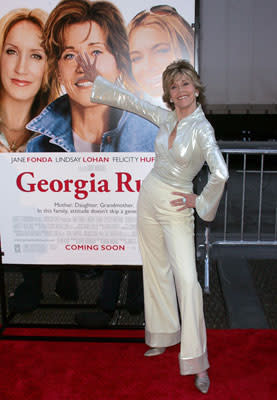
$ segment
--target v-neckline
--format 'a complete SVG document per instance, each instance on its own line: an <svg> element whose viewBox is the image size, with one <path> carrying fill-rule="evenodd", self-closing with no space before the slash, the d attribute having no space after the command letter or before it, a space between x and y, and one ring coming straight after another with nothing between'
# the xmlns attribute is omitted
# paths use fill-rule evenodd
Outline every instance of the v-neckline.
<svg viewBox="0 0 277 400"><path fill-rule="evenodd" d="M169 152L172 148L174 144L174 142L176 139L177 133L177 129L179 121L177 121L173 129L168 137L167 142L167 148ZM172 140L171 147L169 143L171 136L174 132L175 131L174 139Z"/></svg>

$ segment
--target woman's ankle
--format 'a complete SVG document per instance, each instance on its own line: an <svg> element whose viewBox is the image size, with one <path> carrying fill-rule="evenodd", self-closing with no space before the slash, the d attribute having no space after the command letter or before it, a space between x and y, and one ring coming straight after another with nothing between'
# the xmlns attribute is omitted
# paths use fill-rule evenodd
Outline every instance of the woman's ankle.
<svg viewBox="0 0 277 400"><path fill-rule="evenodd" d="M201 372L196 374L198 377L205 377L207 374L208 376L208 374L207 370L205 370Z"/></svg>

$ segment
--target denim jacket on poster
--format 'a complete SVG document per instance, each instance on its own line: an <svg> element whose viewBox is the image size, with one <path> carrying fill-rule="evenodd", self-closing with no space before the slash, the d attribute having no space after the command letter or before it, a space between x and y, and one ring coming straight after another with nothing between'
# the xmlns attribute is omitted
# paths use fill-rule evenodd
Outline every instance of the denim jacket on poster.
<svg viewBox="0 0 277 400"><path fill-rule="evenodd" d="M36 117L28 123L27 130L42 134L28 141L27 152L75 152L72 133L71 116L70 105L68 95L63 95L50 104ZM132 113L126 112L122 112L118 110L118 112L122 113L116 128L103 134L100 149L103 152L154 152L154 143L158 130L157 126L142 118Z"/></svg>

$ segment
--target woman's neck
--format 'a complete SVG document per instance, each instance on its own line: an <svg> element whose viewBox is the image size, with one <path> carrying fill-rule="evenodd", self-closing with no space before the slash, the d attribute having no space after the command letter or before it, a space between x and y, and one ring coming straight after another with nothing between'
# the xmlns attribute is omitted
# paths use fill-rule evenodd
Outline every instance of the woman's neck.
<svg viewBox="0 0 277 400"><path fill-rule="evenodd" d="M102 139L103 133L114 128L117 122L110 118L111 110L109 106L94 104L89 107L80 106L80 105L71 104L72 126L72 130L81 138L86 141L90 143L100 144Z"/></svg>
<svg viewBox="0 0 277 400"><path fill-rule="evenodd" d="M26 126L30 119L30 114L32 102L30 101L18 101L10 98L6 98L2 96L1 100L0 123L0 130L4 135L10 147L10 151L16 151L16 149L27 141L30 135L27 133Z"/></svg>
<svg viewBox="0 0 277 400"><path fill-rule="evenodd" d="M29 121L31 117L30 112L31 114L31 110L33 99L26 101L16 100L2 94L0 101L1 107L1 113L0 117L4 124L6 126L10 129L15 130L19 130L26 127L25 126Z"/></svg>
<svg viewBox="0 0 277 400"><path fill-rule="evenodd" d="M176 113L178 121L181 121L182 119L187 117L193 113L197 108L197 104L195 102L195 104L193 103L190 107L184 108L176 108Z"/></svg>

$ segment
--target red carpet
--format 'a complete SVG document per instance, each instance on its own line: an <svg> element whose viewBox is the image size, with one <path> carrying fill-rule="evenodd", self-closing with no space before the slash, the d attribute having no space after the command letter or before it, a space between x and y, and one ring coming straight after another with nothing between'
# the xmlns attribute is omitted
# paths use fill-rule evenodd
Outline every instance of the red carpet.
<svg viewBox="0 0 277 400"><path fill-rule="evenodd" d="M277 357L277 330L208 330L211 386L209 393L205 395L200 394L194 387L192 376L183 377L179 375L177 358L178 354L178 346L172 347L159 357L147 358L143 356L146 346L141 343L98 343L76 342L16 341L0 340L0 400L153 400L186 400L203 398L217 400L272 400L277 398L277 377L276 373Z"/></svg>

